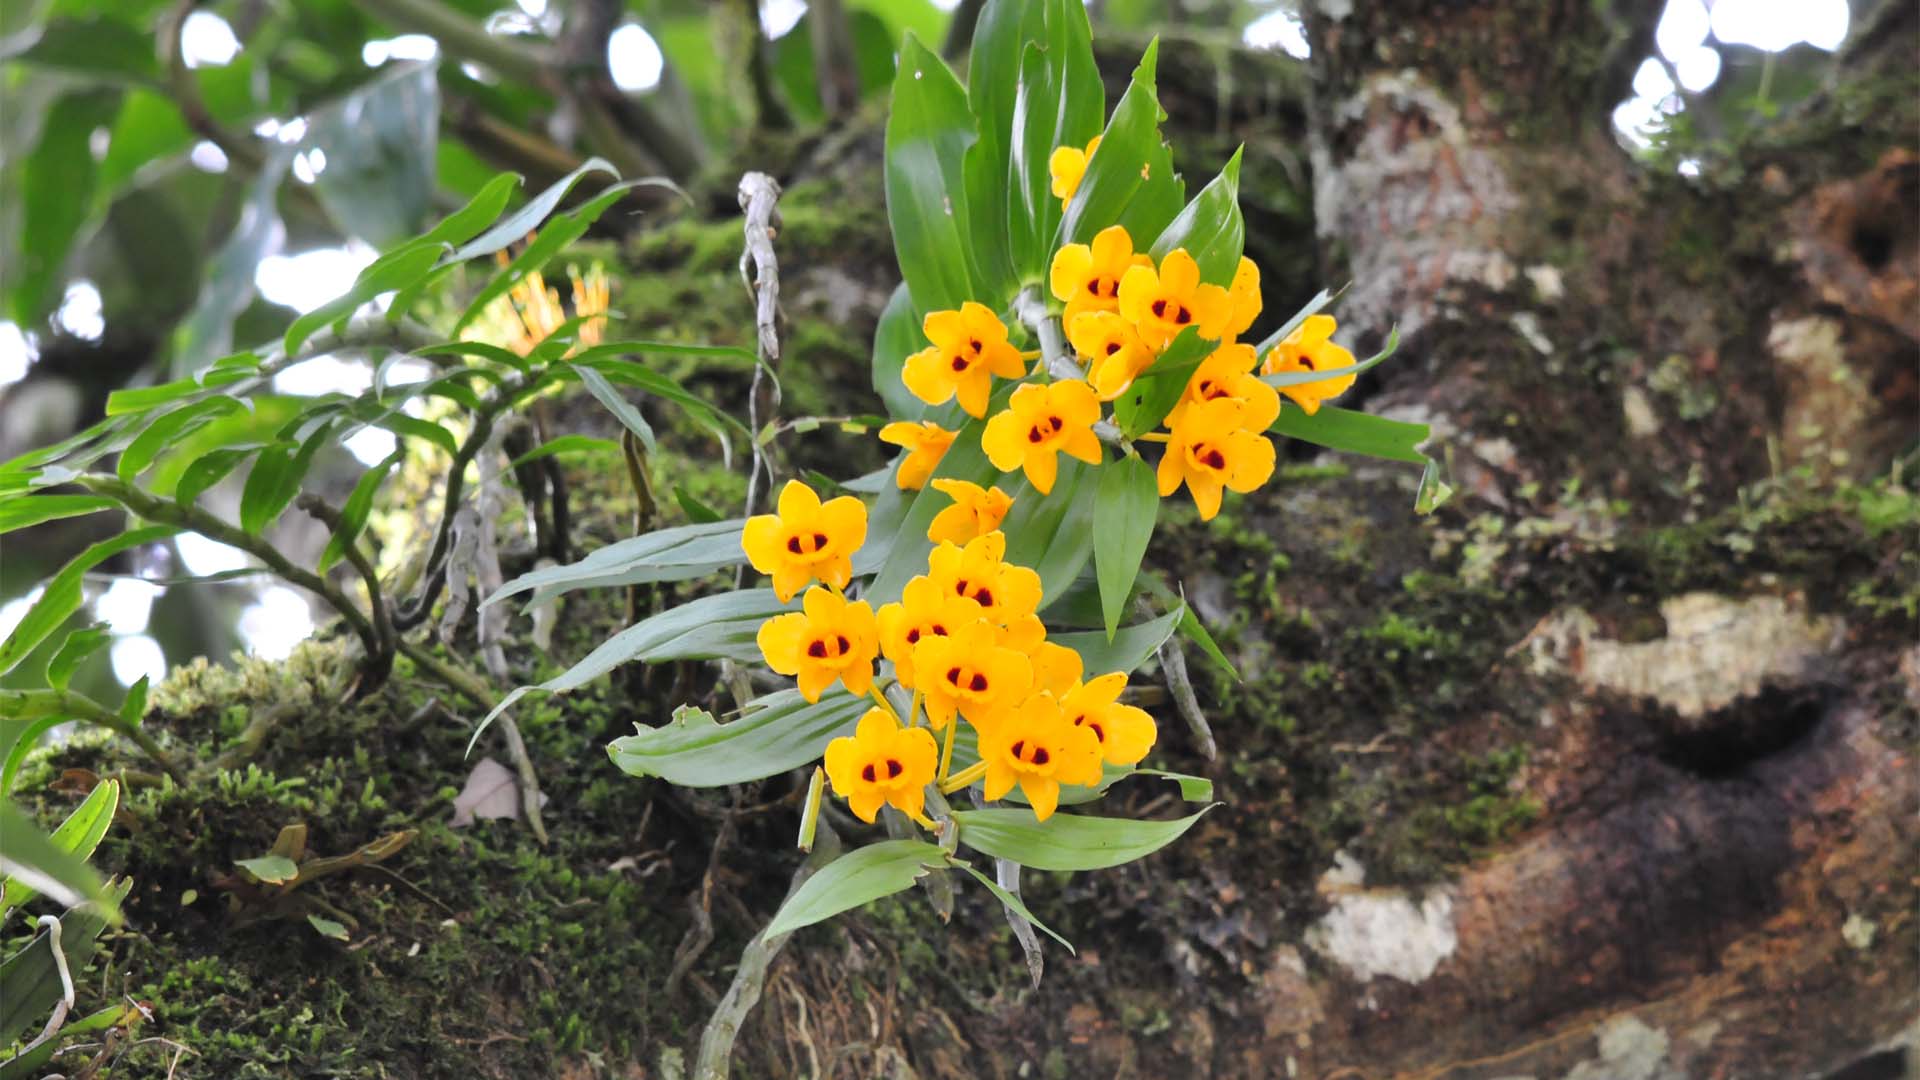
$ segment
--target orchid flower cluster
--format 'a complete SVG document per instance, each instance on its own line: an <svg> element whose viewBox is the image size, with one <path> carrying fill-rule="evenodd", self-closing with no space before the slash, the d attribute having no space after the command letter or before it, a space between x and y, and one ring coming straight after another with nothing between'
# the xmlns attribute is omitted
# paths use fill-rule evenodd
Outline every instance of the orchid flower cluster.
<svg viewBox="0 0 1920 1080"><path fill-rule="evenodd" d="M811 703L835 683L874 701L851 736L835 738L824 751L827 777L858 818L871 823L882 805L892 805L931 830L923 811L929 783L948 794L983 779L985 800L1001 800L1017 786L1040 822L1054 814L1062 785L1097 786L1105 764L1126 767L1142 760L1157 739L1156 725L1144 710L1118 701L1128 675L1113 671L1085 680L1080 653L1050 640L1038 614L1043 588L1035 570L1005 562L1006 536L997 528L1005 503L996 511L974 484L951 509L967 512L932 525L927 572L907 582L901 598L878 609L844 594L851 577L850 555L865 542L866 505L850 495L823 502L808 485L790 480L779 497L777 512L748 519L742 544L753 567L771 576L776 595L784 604L806 585L801 610L769 617L758 630L757 643L770 669L796 679L800 694ZM958 772L951 769L960 720L972 728L980 760ZM892 683L913 695L904 719L876 680L875 664L884 658Z"/></svg>

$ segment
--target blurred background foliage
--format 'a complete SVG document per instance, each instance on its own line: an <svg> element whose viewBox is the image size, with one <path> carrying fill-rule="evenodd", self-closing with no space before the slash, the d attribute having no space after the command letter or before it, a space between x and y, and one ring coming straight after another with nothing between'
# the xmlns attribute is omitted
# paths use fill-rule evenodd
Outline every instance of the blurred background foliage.
<svg viewBox="0 0 1920 1080"><path fill-rule="evenodd" d="M23 0L0 6L0 460L66 435L98 415L109 390L174 378L281 332L292 319L336 296L380 250L461 204L500 169L519 171L534 192L597 155L628 175L668 177L689 197L658 191L600 226L622 234L685 214L729 214L741 170L778 167L778 147L843 128L876 127L899 43L909 31L964 67L975 0ZM1617 137L1653 162L1710 184L1739 182L1722 163L1742 133L1823 84L1850 20L1846 0L1670 0L1630 97L1614 113ZM237 643L271 659L312 629L306 599L284 586L165 589L140 581L236 571L238 552L183 537L164 566L120 566L90 582L91 612L117 635L75 685L127 683L198 655L223 656ZM1225 46L1246 45L1305 59L1309 49L1294 0L1090 0L1097 36L1130 42L1154 34L1197 42L1219 70L1184 73L1188 81L1231 83ZM26 590L88 538L54 534L11 543L0 568L0 633L24 612ZM282 375L275 391L292 397L366 385L364 364L316 362ZM330 465L341 485L392 449L372 431ZM261 402L262 423L280 415L271 397Z"/></svg>

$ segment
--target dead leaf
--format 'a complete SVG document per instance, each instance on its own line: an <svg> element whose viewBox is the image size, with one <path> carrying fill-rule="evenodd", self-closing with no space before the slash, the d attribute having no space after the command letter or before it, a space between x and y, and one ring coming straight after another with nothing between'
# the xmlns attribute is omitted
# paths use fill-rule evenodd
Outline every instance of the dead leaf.
<svg viewBox="0 0 1920 1080"><path fill-rule="evenodd" d="M515 777L512 771L491 758L483 758L473 767L463 789L454 801L454 814L449 827L458 828L470 826L477 819L503 819L518 820L520 816L520 801Z"/></svg>

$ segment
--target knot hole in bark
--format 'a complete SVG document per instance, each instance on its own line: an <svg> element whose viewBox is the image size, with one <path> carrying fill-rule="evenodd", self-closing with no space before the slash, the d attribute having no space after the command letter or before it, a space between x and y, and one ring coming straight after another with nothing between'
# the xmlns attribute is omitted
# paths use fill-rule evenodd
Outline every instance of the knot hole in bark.
<svg viewBox="0 0 1920 1080"><path fill-rule="evenodd" d="M1699 718L1686 718L1668 710L1651 721L1661 738L1655 755L1673 767L1706 780L1732 777L1758 762L1782 753L1804 741L1828 714L1838 693L1834 686L1816 683L1790 686L1769 686Z"/></svg>

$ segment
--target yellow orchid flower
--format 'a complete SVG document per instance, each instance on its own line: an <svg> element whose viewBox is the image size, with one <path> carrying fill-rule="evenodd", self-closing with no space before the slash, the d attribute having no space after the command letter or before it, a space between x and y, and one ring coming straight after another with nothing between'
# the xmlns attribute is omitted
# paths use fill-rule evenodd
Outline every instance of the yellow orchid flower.
<svg viewBox="0 0 1920 1080"><path fill-rule="evenodd" d="M957 396L963 409L974 418L984 418L989 401L992 375L1016 380L1027 372L1019 351L1009 343L1005 325L984 305L969 301L958 311L938 311L927 314L922 329L933 344L908 358L903 369L903 382L914 395L926 403L939 405Z"/></svg>
<svg viewBox="0 0 1920 1080"><path fill-rule="evenodd" d="M896 677L908 690L916 687L916 670L913 664L914 648L924 637L950 636L954 631L985 619L984 609L970 597L955 594L925 575L912 578L904 588L901 600L881 606L877 614L881 651L894 664Z"/></svg>
<svg viewBox="0 0 1920 1080"><path fill-rule="evenodd" d="M897 421L885 425L878 434L881 441L904 448L909 452L897 470L896 481L900 489L915 490L922 489L940 461L957 436L957 432L949 431L930 421L917 422Z"/></svg>
<svg viewBox="0 0 1920 1080"><path fill-rule="evenodd" d="M1289 336L1267 354L1261 373L1269 375L1308 371L1335 370L1353 365L1356 359L1349 350L1333 342L1330 338L1338 326L1333 316L1311 315ZM1343 393L1356 382L1356 374L1350 373L1327 379L1279 388L1279 392L1295 402L1309 415L1315 415L1322 403Z"/></svg>
<svg viewBox="0 0 1920 1080"><path fill-rule="evenodd" d="M1151 348L1162 349L1187 326L1198 325L1200 337L1215 341L1222 337L1230 308L1228 293L1219 286L1201 283L1197 263L1184 248L1169 251L1158 267L1138 266L1130 268L1120 282L1118 311L1124 318L1134 323L1142 341Z"/></svg>
<svg viewBox="0 0 1920 1080"><path fill-rule="evenodd" d="M1156 355L1140 339L1134 325L1114 311L1082 312L1067 324L1067 336L1080 360L1088 366L1088 379L1100 401L1111 401L1117 398L1130 386L1132 381L1154 361Z"/></svg>
<svg viewBox="0 0 1920 1080"><path fill-rule="evenodd" d="M864 822L873 823L881 805L891 804L914 819L923 815L926 785L933 780L939 751L930 732L923 727L904 728L882 708L872 708L861 717L853 736L836 738L829 743L824 756L825 767L834 792L849 801L849 809Z"/></svg>
<svg viewBox="0 0 1920 1080"><path fill-rule="evenodd" d="M1071 200L1081 181L1091 158L1102 140L1102 135L1095 135L1084 149L1068 146L1057 147L1049 156L1049 168L1052 194L1062 200L1063 205Z"/></svg>
<svg viewBox="0 0 1920 1080"><path fill-rule="evenodd" d="M769 668L780 674L795 677L802 697L816 703L824 690L838 680L852 693L865 696L872 687L874 660L878 652L878 632L874 613L866 601L849 602L824 588L813 587L803 597L803 611L775 616L762 624L756 639Z"/></svg>
<svg viewBox="0 0 1920 1080"><path fill-rule="evenodd" d="M981 759L986 765L983 795L991 801L1005 796L1017 783L1039 821L1044 821L1056 811L1061 784L1096 785L1102 778L1100 743L1089 728L1070 723L1053 695L1042 692L1027 697L1019 707L1004 714L999 721L981 730L979 740Z"/></svg>
<svg viewBox="0 0 1920 1080"><path fill-rule="evenodd" d="M1099 464L1102 459L1101 445L1091 426L1100 419L1100 404L1092 388L1084 382L1070 378L1043 385L1028 384L1015 389L1008 408L989 420L982 437L982 446L993 465L1004 472L1023 467L1030 484L1043 495L1050 493L1058 474L1057 454L1062 451L1089 464Z"/></svg>
<svg viewBox="0 0 1920 1080"><path fill-rule="evenodd" d="M1240 260L1233 279L1228 288L1229 308L1224 326L1225 340L1233 340L1250 327L1262 310L1259 267L1252 260L1243 255Z"/></svg>
<svg viewBox="0 0 1920 1080"><path fill-rule="evenodd" d="M1127 272L1134 266L1150 268L1153 260L1146 253L1134 253L1131 236L1123 226L1113 225L1096 234L1091 244L1066 244L1057 251L1050 265L1049 282L1052 294L1066 305L1062 315L1064 325L1071 326L1076 317L1085 312L1117 310L1120 283Z"/></svg>
<svg viewBox="0 0 1920 1080"><path fill-rule="evenodd" d="M1278 416L1280 405L1278 392L1252 373L1258 362L1253 345L1235 343L1219 347L1194 371L1180 400L1169 413L1165 423L1169 428L1176 426L1186 410L1196 404L1219 399L1238 400L1244 407L1242 426L1255 431L1264 431Z"/></svg>
<svg viewBox="0 0 1920 1080"><path fill-rule="evenodd" d="M772 576L772 587L782 603L788 601L811 580L817 579L838 590L846 587L852 576L850 556L864 544L867 528L867 510L863 502L853 496L841 496L822 504L814 490L798 480L789 480L780 493L776 513L751 517L742 528L742 547L755 570Z"/></svg>
<svg viewBox="0 0 1920 1080"><path fill-rule="evenodd" d="M979 485L956 479L933 480L934 489L950 496L955 503L939 511L930 524L927 535L934 543L947 542L961 545L999 528L1013 501L1012 497L996 486L984 489Z"/></svg>
<svg viewBox="0 0 1920 1080"><path fill-rule="evenodd" d="M996 626L1008 626L1036 612L1043 593L1038 573L1030 568L1004 562L1006 535L996 530L971 540L962 546L943 541L929 554L929 577L945 594L969 598L980 605L985 618Z"/></svg>
<svg viewBox="0 0 1920 1080"><path fill-rule="evenodd" d="M1076 682L1060 696L1061 709L1072 724L1091 731L1099 742L1103 761L1118 766L1134 765L1145 757L1157 740L1157 728L1151 716L1138 707L1119 703L1117 699L1129 680L1124 672L1112 672L1083 683Z"/></svg>
<svg viewBox="0 0 1920 1080"><path fill-rule="evenodd" d="M1204 520L1211 520L1219 511L1223 487L1245 494L1265 483L1274 470L1276 457L1273 445L1261 432L1247 430L1245 405L1233 398L1220 398L1188 407L1173 430L1157 471L1158 490L1161 497L1170 496L1185 482Z"/></svg>
<svg viewBox="0 0 1920 1080"><path fill-rule="evenodd" d="M1028 694L1034 676L1029 658L998 643L996 628L981 620L945 636L924 636L914 647L913 665L930 726L942 730L959 714L980 729L990 728L999 715L1011 709Z"/></svg>
<svg viewBox="0 0 1920 1080"><path fill-rule="evenodd" d="M1048 641L1041 641L1025 650L1030 654L1034 669L1034 685L1036 690L1050 693L1059 699L1080 682L1084 663L1077 650Z"/></svg>

